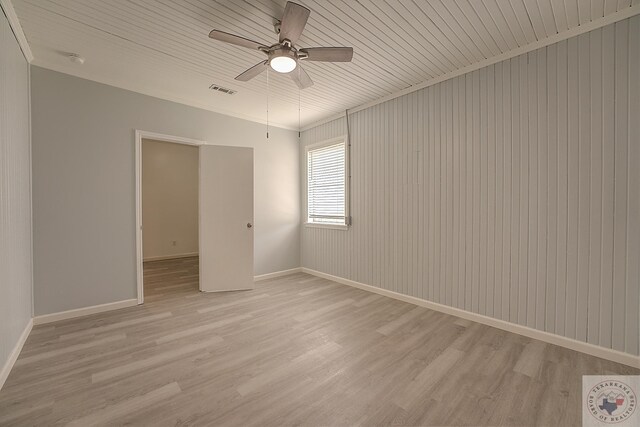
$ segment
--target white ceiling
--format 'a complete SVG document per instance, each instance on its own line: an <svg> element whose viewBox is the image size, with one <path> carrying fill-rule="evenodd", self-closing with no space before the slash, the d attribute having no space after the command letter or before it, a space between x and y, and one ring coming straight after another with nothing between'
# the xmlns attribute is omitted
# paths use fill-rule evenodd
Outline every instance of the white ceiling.
<svg viewBox="0 0 640 427"><path fill-rule="evenodd" d="M235 81L234 77L249 67L264 59L263 54L212 40L206 36L215 28L269 44L277 41L272 22L282 14L286 0L13 0L15 9L35 57L34 64L81 77L166 99L260 122L266 119L267 95L267 73L247 83ZM462 68L525 46L610 15L622 13L630 7L638 8L639 0L297 0L311 10L311 16L298 45L303 47L322 46L354 46L354 55L352 63L303 63L316 85L300 92L302 126L354 107L456 71ZM269 121L276 125L297 129L299 90L288 77L270 72ZM208 90L212 82L239 91L232 96ZM78 53L86 58L84 65L73 64L63 53Z"/></svg>

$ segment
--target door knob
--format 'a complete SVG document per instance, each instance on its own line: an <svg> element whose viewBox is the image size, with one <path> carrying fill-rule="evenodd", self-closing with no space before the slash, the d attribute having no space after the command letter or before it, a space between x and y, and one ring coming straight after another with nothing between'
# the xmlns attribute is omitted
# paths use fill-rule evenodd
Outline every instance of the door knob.
<svg viewBox="0 0 640 427"><path fill-rule="evenodd" d="M247 223L247 228L252 228L252 224L251 223Z"/></svg>

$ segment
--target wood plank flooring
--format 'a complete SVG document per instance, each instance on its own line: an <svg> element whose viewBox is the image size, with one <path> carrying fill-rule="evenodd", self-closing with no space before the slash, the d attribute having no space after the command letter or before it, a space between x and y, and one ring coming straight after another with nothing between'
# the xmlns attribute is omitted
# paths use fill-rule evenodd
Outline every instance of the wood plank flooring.
<svg viewBox="0 0 640 427"><path fill-rule="evenodd" d="M638 370L531 339L300 273L257 283L254 291L208 294L198 293L197 258L145 263L145 305L35 327L0 395L0 425L154 425L237 426L322 425L581 425L581 376L585 374L638 374Z"/></svg>

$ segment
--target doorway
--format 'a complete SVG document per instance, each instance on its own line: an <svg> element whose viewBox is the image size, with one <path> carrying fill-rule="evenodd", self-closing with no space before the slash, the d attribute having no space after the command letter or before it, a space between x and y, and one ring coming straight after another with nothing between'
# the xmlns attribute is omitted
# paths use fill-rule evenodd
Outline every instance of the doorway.
<svg viewBox="0 0 640 427"><path fill-rule="evenodd" d="M151 295L159 295L166 291L197 291L199 287L199 158L199 147L205 142L166 135L136 131L136 180L137 239L138 305L143 303L145 294Z"/></svg>
<svg viewBox="0 0 640 427"><path fill-rule="evenodd" d="M142 199L143 280L144 294L148 297L160 297L167 294L186 293L199 291L198 202L198 175L199 155L198 146L142 138Z"/></svg>
<svg viewBox="0 0 640 427"><path fill-rule="evenodd" d="M136 252L138 305L144 302L145 286L149 285L149 291L157 295L178 292L215 292L253 289L253 148L209 145L202 141L136 130L135 143L136 167Z"/></svg>

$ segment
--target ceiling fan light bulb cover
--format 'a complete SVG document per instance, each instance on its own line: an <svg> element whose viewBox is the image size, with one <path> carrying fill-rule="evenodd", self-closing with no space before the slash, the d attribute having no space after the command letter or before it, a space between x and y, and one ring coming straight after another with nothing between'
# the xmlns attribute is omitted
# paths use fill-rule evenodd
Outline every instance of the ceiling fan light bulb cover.
<svg viewBox="0 0 640 427"><path fill-rule="evenodd" d="M288 73L294 70L297 66L297 62L292 58L288 56L275 56L270 61L270 65L273 70L280 73Z"/></svg>

